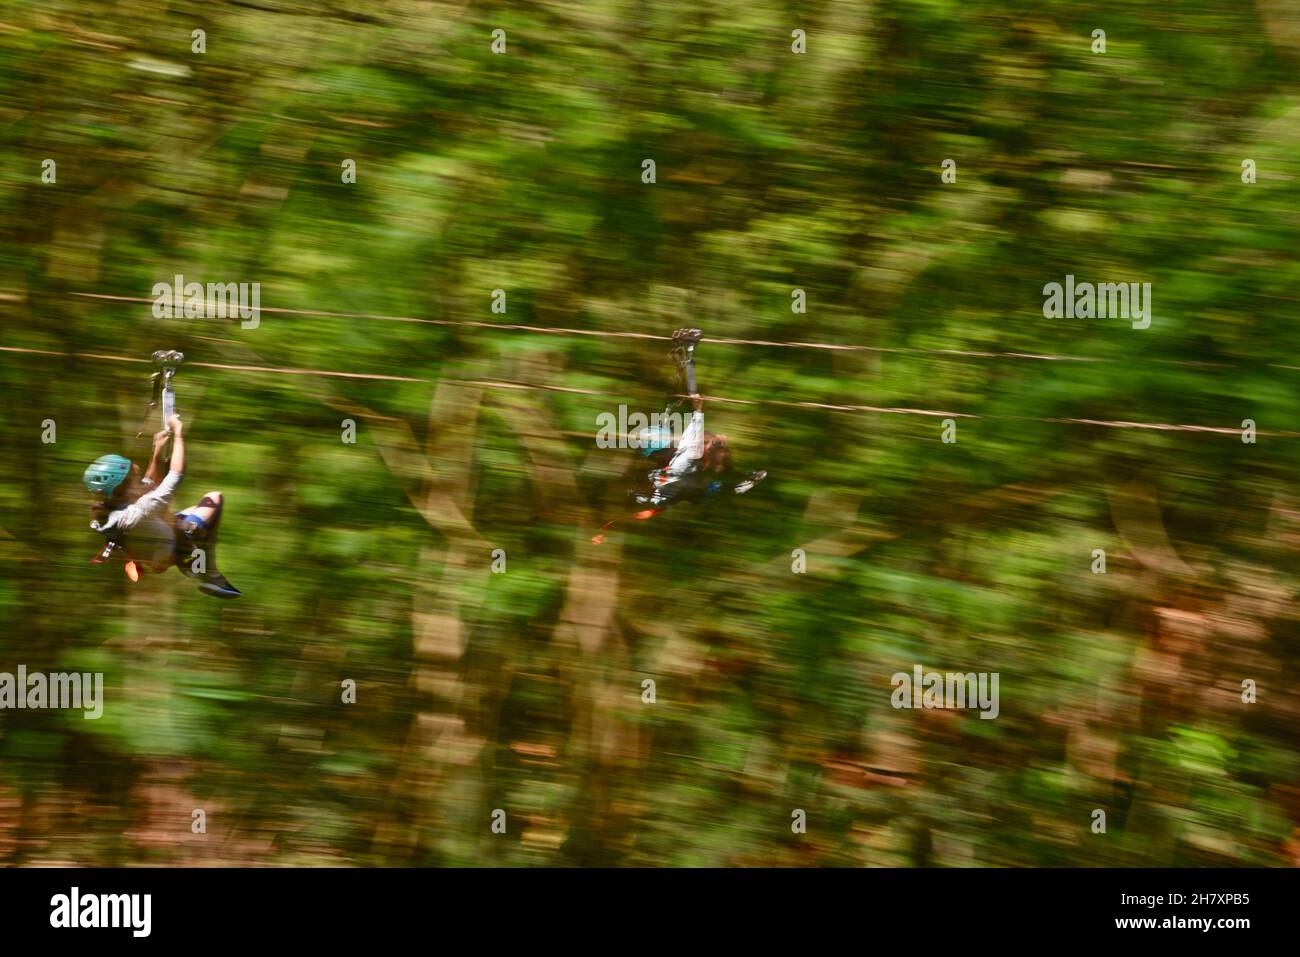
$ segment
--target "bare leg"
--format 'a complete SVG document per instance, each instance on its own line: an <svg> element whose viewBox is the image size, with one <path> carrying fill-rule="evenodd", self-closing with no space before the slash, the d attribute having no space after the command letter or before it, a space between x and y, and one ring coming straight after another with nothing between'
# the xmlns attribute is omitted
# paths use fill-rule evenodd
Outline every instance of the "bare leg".
<svg viewBox="0 0 1300 957"><path fill-rule="evenodd" d="M193 515L198 518L204 523L208 539L216 534L224 499L220 491L212 491L205 494L203 498L195 505L183 510L180 514Z"/></svg>
<svg viewBox="0 0 1300 957"><path fill-rule="evenodd" d="M213 491L206 494L196 505L184 510L180 515L188 515L202 521L205 527L194 534L193 539L206 552L207 571L201 576L203 580L199 587L207 594L224 598L239 597L239 592L224 577L217 568L216 557L216 542L224 501L220 491Z"/></svg>

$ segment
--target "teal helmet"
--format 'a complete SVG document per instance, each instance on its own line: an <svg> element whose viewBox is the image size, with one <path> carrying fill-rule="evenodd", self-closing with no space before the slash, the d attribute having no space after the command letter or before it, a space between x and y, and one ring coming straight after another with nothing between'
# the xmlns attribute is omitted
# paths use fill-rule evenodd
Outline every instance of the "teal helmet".
<svg viewBox="0 0 1300 957"><path fill-rule="evenodd" d="M121 484L130 472L131 462L123 456L111 454L99 458L87 468L83 476L84 485L91 492L110 496Z"/></svg>
<svg viewBox="0 0 1300 957"><path fill-rule="evenodd" d="M636 436L641 454L647 457L657 452L674 448L674 438L672 429L667 427L658 427L656 428L646 428L639 431Z"/></svg>

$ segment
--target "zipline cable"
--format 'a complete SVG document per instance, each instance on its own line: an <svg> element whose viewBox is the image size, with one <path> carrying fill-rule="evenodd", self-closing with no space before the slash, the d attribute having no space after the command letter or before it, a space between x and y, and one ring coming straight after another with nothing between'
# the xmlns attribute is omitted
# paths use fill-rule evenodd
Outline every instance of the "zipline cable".
<svg viewBox="0 0 1300 957"><path fill-rule="evenodd" d="M702 337L701 342L714 344L831 351L910 355L929 355L945 357L1092 363L1114 363L1128 361L1119 358L1011 351L932 349L916 347L885 347L856 344L786 341L724 337ZM671 336L628 331L583 329L512 323L496 323L471 320L433 319L407 316L259 306L259 312L281 315L368 320L469 328L491 331L513 331L564 336L602 337L671 342ZM1150 357L1142 359L1144 363L1215 368L1233 368L1235 364L1215 361ZM154 298L73 292L65 295L84 299L137 304L153 304ZM1300 366L1265 362L1266 367L1300 371Z"/></svg>
<svg viewBox="0 0 1300 957"><path fill-rule="evenodd" d="M702 396L705 401L744 405L801 408L838 412L912 415L929 417L1018 421L1052 424L1074 424L1119 429L1134 429L1204 433L1240 436L1243 429L1185 424L1058 417L996 416L903 407L889 407L768 399L741 399L718 396ZM370 373L202 362L187 362L187 366L227 371L427 384L450 381L491 388L566 393L613 399L620 398L618 394L594 390L495 380L461 379L437 379ZM149 363L146 359L95 353L67 352L12 346L0 346L0 352L132 363ZM1256 431L1256 435L1278 437L1300 437L1300 432Z"/></svg>

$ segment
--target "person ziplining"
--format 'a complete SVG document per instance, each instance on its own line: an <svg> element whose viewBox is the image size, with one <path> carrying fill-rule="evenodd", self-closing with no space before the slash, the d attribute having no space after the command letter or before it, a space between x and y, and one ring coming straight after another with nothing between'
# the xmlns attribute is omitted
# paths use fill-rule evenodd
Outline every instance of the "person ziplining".
<svg viewBox="0 0 1300 957"><path fill-rule="evenodd" d="M107 540L101 552L92 561L98 565L120 552L126 560L125 572L132 581L139 581L141 569L162 573L172 565L197 582L201 592L219 598L238 598L241 594L216 568L216 543L224 502L220 491L207 492L197 504L172 515L169 504L184 476L186 457L183 422L175 412L173 378L183 356L180 352L155 352L152 357L160 370L153 375L154 389L149 411L155 410L161 397L163 429L154 435L152 454L144 475L127 457L114 454L101 456L84 471L83 482L93 497L91 527ZM167 472L162 474L168 440L173 444Z"/></svg>
<svg viewBox="0 0 1300 957"><path fill-rule="evenodd" d="M645 479L626 493L635 503L646 507L627 516L635 520L650 519L678 501L696 502L707 501L728 490L733 494L742 494L749 491L766 477L766 471L736 473L733 469L730 449L726 436L704 431L703 400L697 391L694 361L695 348L703 335L699 329L682 328L673 333L670 354L676 364L678 377L692 406L689 422L678 434L666 424L641 430L635 437L642 453L656 463L656 467L645 473ZM662 421L671 422L681 417L675 410L681 405L679 397L672 397L666 406ZM619 519L613 519L603 525L592 541L598 545L605 540L607 531Z"/></svg>

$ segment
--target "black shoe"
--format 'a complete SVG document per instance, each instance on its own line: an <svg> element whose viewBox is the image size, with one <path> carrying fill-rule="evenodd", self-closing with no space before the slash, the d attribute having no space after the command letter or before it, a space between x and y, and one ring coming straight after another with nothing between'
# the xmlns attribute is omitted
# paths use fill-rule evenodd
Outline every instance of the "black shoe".
<svg viewBox="0 0 1300 957"><path fill-rule="evenodd" d="M746 478L735 486L733 490L735 494L742 494L750 490L764 479L767 474L765 470L749 473Z"/></svg>
<svg viewBox="0 0 1300 957"><path fill-rule="evenodd" d="M211 596L221 598L236 598L241 597L242 593L232 585L218 572L211 572L203 576L204 580L198 586L200 591Z"/></svg>

